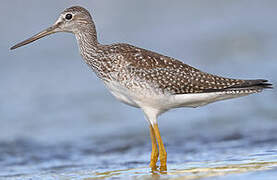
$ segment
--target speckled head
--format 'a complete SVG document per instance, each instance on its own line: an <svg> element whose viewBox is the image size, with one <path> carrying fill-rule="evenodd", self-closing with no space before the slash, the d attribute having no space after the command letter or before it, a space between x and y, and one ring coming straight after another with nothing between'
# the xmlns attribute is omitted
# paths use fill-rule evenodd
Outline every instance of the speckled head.
<svg viewBox="0 0 277 180"><path fill-rule="evenodd" d="M59 18L55 24L59 24L59 27L60 31L66 32L77 33L85 31L90 28L89 26L93 25L93 21L91 16L89 12L86 9L79 6L74 6L69 8L68 8L62 12Z"/></svg>
<svg viewBox="0 0 277 180"><path fill-rule="evenodd" d="M64 10L60 15L57 21L50 27L46 29L26 40L15 45L15 46L11 47L11 49L15 49L19 47L23 46L39 39L48 35L58 32L67 32L77 34L83 32L81 33L88 32L97 34L96 33L94 23L90 14L85 8L78 6L74 6Z"/></svg>

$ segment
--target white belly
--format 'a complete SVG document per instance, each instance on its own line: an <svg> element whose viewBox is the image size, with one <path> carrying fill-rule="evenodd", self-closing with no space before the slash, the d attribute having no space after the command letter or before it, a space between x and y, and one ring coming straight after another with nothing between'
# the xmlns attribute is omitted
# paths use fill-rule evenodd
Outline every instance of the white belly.
<svg viewBox="0 0 277 180"><path fill-rule="evenodd" d="M106 87L109 89L113 96L114 96L120 101L131 106L138 107L139 107L134 98L132 94L128 89L124 87L120 84L116 82L105 82Z"/></svg>
<svg viewBox="0 0 277 180"><path fill-rule="evenodd" d="M171 97L166 94L162 94L158 91L154 89L149 85L144 84L143 88L141 87L134 87L131 89L129 89L123 86L119 83L115 81L111 81L109 82L105 82L106 87L110 90L110 91L117 99L126 104L144 109L150 107L148 108L153 108L159 110L163 109L165 102L170 99L170 98Z"/></svg>
<svg viewBox="0 0 277 180"><path fill-rule="evenodd" d="M186 107L196 107L205 105L214 102L222 100L234 98L251 94L252 93L238 94L227 94L224 92L201 93L189 94L180 94L176 95L166 94L157 93L151 90L144 88L134 90L130 90L119 83L114 81L110 82L105 82L106 86L117 99L126 104L144 109L153 109L157 110L158 114L165 112L173 108Z"/></svg>

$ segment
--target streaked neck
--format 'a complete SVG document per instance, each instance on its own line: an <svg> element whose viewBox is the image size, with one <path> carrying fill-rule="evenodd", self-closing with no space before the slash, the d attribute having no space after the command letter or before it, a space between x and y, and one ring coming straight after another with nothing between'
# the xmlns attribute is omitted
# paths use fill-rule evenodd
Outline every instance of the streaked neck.
<svg viewBox="0 0 277 180"><path fill-rule="evenodd" d="M93 23L92 25L91 23L91 27L87 28L83 31L79 31L78 33L75 33L76 38L78 42L79 48L80 53L83 58L88 66L92 68L93 70L97 75L99 77L102 79L104 77L103 73L103 69L105 66L105 62L100 59L103 55L103 52L101 47L103 47L104 46L100 44L97 39L97 35L96 30Z"/></svg>
<svg viewBox="0 0 277 180"><path fill-rule="evenodd" d="M100 45L98 42L97 37L97 35L95 27L93 23L90 24L84 28L81 29L77 32L75 34L79 47L79 49L80 53L87 64L92 65L92 62L96 60L97 56L99 56L99 52L98 49Z"/></svg>

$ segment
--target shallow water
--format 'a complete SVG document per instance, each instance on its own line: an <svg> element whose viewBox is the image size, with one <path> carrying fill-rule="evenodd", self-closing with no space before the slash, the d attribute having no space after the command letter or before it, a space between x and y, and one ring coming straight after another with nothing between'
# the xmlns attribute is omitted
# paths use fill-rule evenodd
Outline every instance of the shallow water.
<svg viewBox="0 0 277 180"><path fill-rule="evenodd" d="M32 0L25 2L13 0L2 3L0 10L1 17L10 17L2 19L4 26L1 27L0 58L0 179L26 180L33 179L99 179L103 178L118 179L220 179L224 180L235 179L275 179L277 170L277 96L275 90L268 90L260 94L213 104L201 108L173 110L161 116L159 122L160 130L168 152L168 172L151 171L148 167L150 158L151 146L147 123L140 111L117 102L108 92L103 85L83 62L78 53L76 42L72 35L60 33L44 39L25 47L12 52L8 50L13 44L30 36L53 23L61 10L76 3L72 1L40 1ZM277 48L276 0L262 2L257 0L245 1L220 1L213 0L208 3L194 0L171 3L162 0L157 3L145 0L132 2L121 0L115 2L101 1L78 1L78 4L86 7L92 12L95 19L100 41L104 43L125 42L177 58L202 70L225 76L237 78L268 78L273 84L277 84Z"/></svg>
<svg viewBox="0 0 277 180"><path fill-rule="evenodd" d="M102 137L100 141L93 138L94 140L83 141L46 145L39 142L35 142L24 140L20 140L10 143L1 143L1 170L0 177L6 179L89 179L112 178L122 178L147 179L151 178L172 179L195 179L212 177L216 177L220 179L226 179L230 178L234 175L247 173L255 179L254 173L264 174L269 174L269 177L275 177L277 168L277 135L274 136L269 139L265 138L258 140L250 136L234 134L232 137L226 137L216 140L208 138L183 139L179 136L167 138L168 154L168 172L151 171L151 169L147 168L150 155L150 143L142 138L113 136L113 138L107 137ZM262 132L260 136L266 136Z"/></svg>

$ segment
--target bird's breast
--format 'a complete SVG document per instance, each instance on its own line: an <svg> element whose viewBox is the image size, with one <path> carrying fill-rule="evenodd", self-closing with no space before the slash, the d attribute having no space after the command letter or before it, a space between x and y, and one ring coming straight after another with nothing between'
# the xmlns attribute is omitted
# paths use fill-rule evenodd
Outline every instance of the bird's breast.
<svg viewBox="0 0 277 180"><path fill-rule="evenodd" d="M119 83L115 81L106 81L104 82L106 86L114 97L120 101L131 106L138 107L139 107L134 98L131 92L127 88L123 86Z"/></svg>

